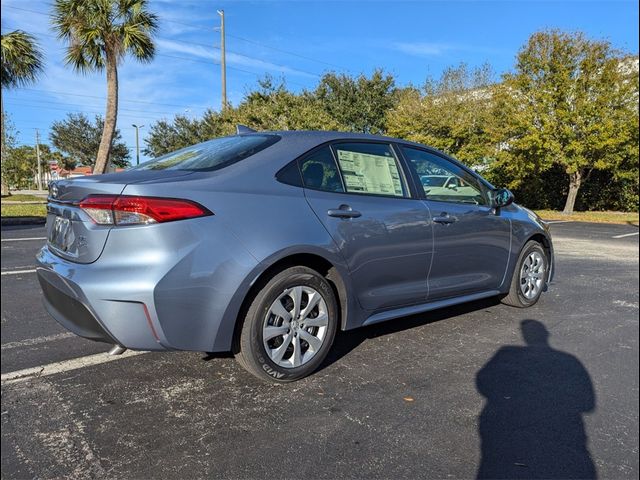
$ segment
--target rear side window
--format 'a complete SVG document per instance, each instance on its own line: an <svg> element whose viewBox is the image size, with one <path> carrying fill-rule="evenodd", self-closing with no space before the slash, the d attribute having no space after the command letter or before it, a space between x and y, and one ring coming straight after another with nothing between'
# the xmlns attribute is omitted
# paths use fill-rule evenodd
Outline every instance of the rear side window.
<svg viewBox="0 0 640 480"><path fill-rule="evenodd" d="M319 149L302 159L299 164L300 169L305 187L313 189L334 192L344 192L342 181L334 160L330 147L326 146Z"/></svg>
<svg viewBox="0 0 640 480"><path fill-rule="evenodd" d="M334 146L338 163L344 180L346 191L350 193L360 193L365 194L404 197L408 195L401 174L400 168L389 144L363 143L341 143Z"/></svg>
<svg viewBox="0 0 640 480"><path fill-rule="evenodd" d="M202 143L173 152L144 163L131 170L176 170L199 171L210 171L220 169L247 158L276 143L281 138L276 135L249 135L245 136L239 136L223 137Z"/></svg>

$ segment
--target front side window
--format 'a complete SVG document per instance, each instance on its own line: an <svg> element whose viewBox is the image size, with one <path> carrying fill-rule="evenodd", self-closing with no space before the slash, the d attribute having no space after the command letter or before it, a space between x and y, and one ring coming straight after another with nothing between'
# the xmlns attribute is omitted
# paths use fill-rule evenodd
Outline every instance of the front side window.
<svg viewBox="0 0 640 480"><path fill-rule="evenodd" d="M419 177L421 185L428 200L487 205L486 191L481 186L478 180L473 175L456 165L439 156L429 152L408 147L401 147L403 153Z"/></svg>
<svg viewBox="0 0 640 480"><path fill-rule="evenodd" d="M249 135L245 136L233 136L219 138L181 149L141 164L131 170L176 170L199 171L210 171L220 169L247 158L272 145L281 138L276 135Z"/></svg>
<svg viewBox="0 0 640 480"><path fill-rule="evenodd" d="M344 181L345 188L348 193L358 193L376 195L403 197L407 196L407 190L404 184L398 163L389 144L364 143L340 143L334 145L336 156Z"/></svg>
<svg viewBox="0 0 640 480"><path fill-rule="evenodd" d="M313 189L334 192L344 192L342 181L334 160L330 147L326 146L319 149L302 159L299 165L305 187Z"/></svg>

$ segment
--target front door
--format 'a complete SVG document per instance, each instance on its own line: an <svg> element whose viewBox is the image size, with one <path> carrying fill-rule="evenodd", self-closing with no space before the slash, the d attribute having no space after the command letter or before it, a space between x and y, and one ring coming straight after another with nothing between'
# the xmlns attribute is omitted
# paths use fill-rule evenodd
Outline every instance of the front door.
<svg viewBox="0 0 640 480"><path fill-rule="evenodd" d="M429 300L434 300L474 293L497 290L504 280L510 251L511 222L489 206L488 189L481 180L473 174L442 156L423 150L402 146L402 152L414 171L415 177L420 183L425 193L425 202L431 212L433 224L434 252L429 277Z"/></svg>
<svg viewBox="0 0 640 480"><path fill-rule="evenodd" d="M302 159L300 163L308 203L333 238L348 266L359 302L364 309L373 310L424 302L427 295L427 274L431 260L432 232L428 207L420 200L411 198L402 169L389 144L351 142L322 147Z"/></svg>

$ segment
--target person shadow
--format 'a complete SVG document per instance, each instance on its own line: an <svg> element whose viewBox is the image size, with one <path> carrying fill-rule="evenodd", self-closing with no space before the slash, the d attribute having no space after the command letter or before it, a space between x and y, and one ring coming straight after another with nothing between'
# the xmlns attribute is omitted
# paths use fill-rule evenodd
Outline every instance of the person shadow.
<svg viewBox="0 0 640 480"><path fill-rule="evenodd" d="M582 416L595 410L596 402L593 385L587 370L575 356L552 348L549 343L549 333L541 321L525 320L520 323L525 346L505 346L499 349L476 375L476 388L486 399L486 404L480 415L478 428L481 441L481 461L477 474L477 479L517 479L521 478L568 479L595 479L597 474L587 446L587 439Z"/></svg>

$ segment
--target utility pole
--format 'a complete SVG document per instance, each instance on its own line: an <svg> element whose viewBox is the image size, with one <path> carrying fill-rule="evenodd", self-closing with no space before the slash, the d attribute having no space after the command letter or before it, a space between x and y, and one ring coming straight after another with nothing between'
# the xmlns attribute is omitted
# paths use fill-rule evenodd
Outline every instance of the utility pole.
<svg viewBox="0 0 640 480"><path fill-rule="evenodd" d="M39 191L42 190L42 182L41 161L40 157L39 138L39 131L40 130L36 129L36 144L37 170L37 188Z"/></svg>
<svg viewBox="0 0 640 480"><path fill-rule="evenodd" d="M222 110L226 109L227 105L226 82L226 61L225 38L225 23L224 10L218 10L217 12L220 16L220 31L221 37L220 41L221 57L221 77L222 99Z"/></svg>
<svg viewBox="0 0 640 480"><path fill-rule="evenodd" d="M139 165L140 161L139 140L139 129L144 128L144 124L139 126L135 124L131 124L136 130L136 165Z"/></svg>

